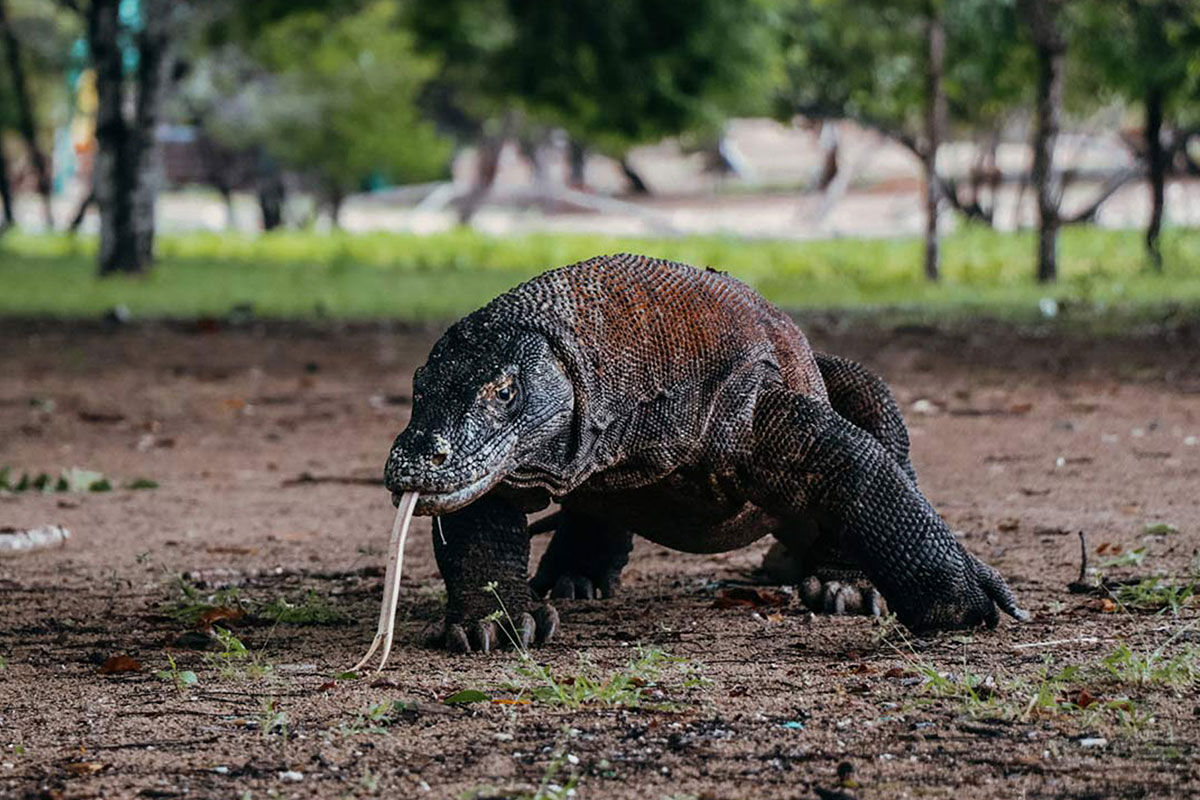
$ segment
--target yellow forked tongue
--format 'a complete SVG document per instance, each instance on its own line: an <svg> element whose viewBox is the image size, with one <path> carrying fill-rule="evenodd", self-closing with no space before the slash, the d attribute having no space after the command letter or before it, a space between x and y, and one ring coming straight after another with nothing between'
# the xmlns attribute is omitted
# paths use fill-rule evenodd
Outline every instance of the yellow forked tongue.
<svg viewBox="0 0 1200 800"><path fill-rule="evenodd" d="M350 671L357 671L364 666L382 643L383 648L377 672L382 670L388 658L393 641L394 626L405 543L419 493L409 491L402 495L390 538L387 563L384 582L384 592L377 632L369 649L365 655Z"/></svg>

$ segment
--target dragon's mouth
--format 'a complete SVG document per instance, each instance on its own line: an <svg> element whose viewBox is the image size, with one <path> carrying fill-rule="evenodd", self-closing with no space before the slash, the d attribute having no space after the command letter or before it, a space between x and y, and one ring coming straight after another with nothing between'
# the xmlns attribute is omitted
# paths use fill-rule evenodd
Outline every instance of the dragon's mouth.
<svg viewBox="0 0 1200 800"><path fill-rule="evenodd" d="M415 514L425 516L438 516L459 510L485 494L504 477L500 472L487 475L458 489L443 492L431 491L421 491L415 507ZM392 501L394 506L399 506L404 491L413 489L392 492Z"/></svg>

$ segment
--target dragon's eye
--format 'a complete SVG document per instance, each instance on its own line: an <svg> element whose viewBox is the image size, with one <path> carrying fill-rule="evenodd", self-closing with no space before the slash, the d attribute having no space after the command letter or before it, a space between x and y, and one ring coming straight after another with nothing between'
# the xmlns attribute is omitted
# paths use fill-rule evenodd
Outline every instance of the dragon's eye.
<svg viewBox="0 0 1200 800"><path fill-rule="evenodd" d="M517 397L517 391L514 383L508 383L497 388L495 395L498 400L506 405L510 403Z"/></svg>

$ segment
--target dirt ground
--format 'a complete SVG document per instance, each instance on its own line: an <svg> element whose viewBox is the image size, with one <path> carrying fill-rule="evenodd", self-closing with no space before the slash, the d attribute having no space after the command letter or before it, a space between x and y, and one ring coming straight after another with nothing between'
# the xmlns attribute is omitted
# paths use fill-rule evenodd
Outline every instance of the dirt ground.
<svg viewBox="0 0 1200 800"><path fill-rule="evenodd" d="M1082 530L1093 562L1145 560L1105 569L1107 576L1189 575L1200 539L1200 331L1147 332L1102 341L984 328L968 335L918 329L888 330L817 319L809 329L817 346L864 360L892 381L912 427L914 459L924 490L970 549L1001 570L1035 619L1022 626L1005 619L997 630L917 639L889 622L810 615L797 600L751 585L768 542L719 556L684 555L639 541L619 599L559 602L561 635L532 654L567 692L583 691L583 677L638 676L574 708L547 702L515 655L453 656L425 648L421 630L439 615L441 589L425 519L418 520L401 589L397 647L383 675L333 679L359 658L375 629L391 504L374 480L407 414L411 375L438 332L387 327L152 325L114 329L78 324L0 322L0 465L34 473L81 466L105 473L116 489L101 493L0 493L0 527L62 523L73 533L67 546L0 560L0 797L512 797L649 798L938 797L1192 797L1200 793L1200 639L1195 606L1153 613L1066 588L1078 576ZM190 650L210 642L185 617L204 603L239 608L244 617L220 621L247 649ZM440 702L460 690L482 690L490 700L451 707ZM283 600L313 625L270 621ZM105 660L125 654L141 669L106 674ZM157 481L156 489L124 489L136 477Z"/></svg>

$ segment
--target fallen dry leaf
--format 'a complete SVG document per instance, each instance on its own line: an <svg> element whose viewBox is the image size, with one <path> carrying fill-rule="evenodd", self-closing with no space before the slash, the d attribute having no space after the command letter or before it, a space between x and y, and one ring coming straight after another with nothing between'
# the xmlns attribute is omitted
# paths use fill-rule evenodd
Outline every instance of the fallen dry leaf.
<svg viewBox="0 0 1200 800"><path fill-rule="evenodd" d="M1111 598L1102 598L1100 602L1100 609L1102 613L1115 613L1118 609L1117 605Z"/></svg>
<svg viewBox="0 0 1200 800"><path fill-rule="evenodd" d="M197 627L203 630L210 630L213 624L220 621L241 619L245 614L242 610L224 606L219 606L208 610L201 615L198 620Z"/></svg>
<svg viewBox="0 0 1200 800"><path fill-rule="evenodd" d="M210 554L241 555L253 555L258 553L259 549L256 547L251 547L227 545L218 545L206 547L206 552Z"/></svg>
<svg viewBox="0 0 1200 800"><path fill-rule="evenodd" d="M335 680L331 680L323 683L318 687L317 692L325 692L334 689L338 686L338 682Z"/></svg>
<svg viewBox="0 0 1200 800"><path fill-rule="evenodd" d="M141 663L128 655L123 654L121 655L109 656L103 663L100 669L101 674L114 674L141 671L142 667Z"/></svg>
<svg viewBox="0 0 1200 800"><path fill-rule="evenodd" d="M786 593L774 590L748 587L733 587L718 591L713 607L724 609L740 607L781 607L790 604L791 597Z"/></svg>
<svg viewBox="0 0 1200 800"><path fill-rule="evenodd" d="M97 773L104 768L104 764L97 762L73 762L66 765L67 772L77 775L84 775Z"/></svg>
<svg viewBox="0 0 1200 800"><path fill-rule="evenodd" d="M494 698L491 701L492 704L508 705L530 705L531 700L525 699Z"/></svg>

